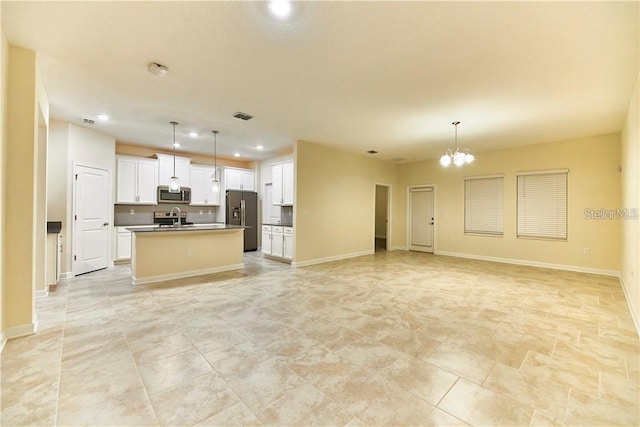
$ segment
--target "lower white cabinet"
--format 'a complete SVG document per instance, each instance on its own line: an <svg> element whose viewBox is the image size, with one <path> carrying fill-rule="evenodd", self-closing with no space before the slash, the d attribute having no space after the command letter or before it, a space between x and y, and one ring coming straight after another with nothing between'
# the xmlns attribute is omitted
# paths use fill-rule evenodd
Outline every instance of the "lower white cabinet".
<svg viewBox="0 0 640 427"><path fill-rule="evenodd" d="M283 226L272 226L272 242L271 255L275 257L284 258L283 230Z"/></svg>
<svg viewBox="0 0 640 427"><path fill-rule="evenodd" d="M115 259L116 261L129 260L131 257L131 232L126 229L126 227L119 227L115 227L116 231L116 245L116 254Z"/></svg>
<svg viewBox="0 0 640 427"><path fill-rule="evenodd" d="M262 227L262 250L263 254L276 258L284 259L289 261L293 259L293 228L291 227L264 225Z"/></svg>
<svg viewBox="0 0 640 427"><path fill-rule="evenodd" d="M272 237L272 225L263 225L262 228L262 240L261 238L262 245L261 249L262 253L267 255L271 255L272 251L272 245L271 241Z"/></svg>
<svg viewBox="0 0 640 427"><path fill-rule="evenodd" d="M284 227L283 234L283 258L290 260L294 259L293 258L293 227Z"/></svg>

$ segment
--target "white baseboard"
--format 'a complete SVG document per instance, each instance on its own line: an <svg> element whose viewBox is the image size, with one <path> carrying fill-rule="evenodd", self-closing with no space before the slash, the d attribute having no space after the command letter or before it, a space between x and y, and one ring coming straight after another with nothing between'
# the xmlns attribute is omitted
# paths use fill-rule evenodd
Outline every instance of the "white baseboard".
<svg viewBox="0 0 640 427"><path fill-rule="evenodd" d="M2 335L3 347L7 340L17 338L34 334L37 330L37 320L36 320L29 324L26 324L10 327L5 330Z"/></svg>
<svg viewBox="0 0 640 427"><path fill-rule="evenodd" d="M46 290L36 290L34 296L34 298L43 298L48 296L49 294L48 285Z"/></svg>
<svg viewBox="0 0 640 427"><path fill-rule="evenodd" d="M634 312L634 309L630 302L630 297L626 287L623 278L621 273L618 277L619 280L624 293L625 299L627 303L636 331L640 338L640 322L638 316L638 314Z"/></svg>
<svg viewBox="0 0 640 427"><path fill-rule="evenodd" d="M64 280L73 278L74 277L73 272L62 272L60 275L60 280Z"/></svg>
<svg viewBox="0 0 640 427"><path fill-rule="evenodd" d="M607 276L619 277L620 271L569 265L548 263L528 260L506 258L486 256L471 254L435 250L435 254L440 255L471 259L480 260L503 263L536 267L552 269L585 273Z"/></svg>
<svg viewBox="0 0 640 427"><path fill-rule="evenodd" d="M0 355L4 349L5 345L7 341L7 339L3 331L2 333L1 331L0 336Z"/></svg>
<svg viewBox="0 0 640 427"><path fill-rule="evenodd" d="M184 278L197 276L221 272L235 270L244 268L244 263L233 265L196 270L162 275L152 276L141 278L132 277L132 285L140 285Z"/></svg>
<svg viewBox="0 0 640 427"><path fill-rule="evenodd" d="M374 249L348 254L339 255L331 257L315 259L306 261L298 262L291 262L292 267L303 267L318 264L341 260L357 257L361 256L374 254Z"/></svg>
<svg viewBox="0 0 640 427"><path fill-rule="evenodd" d="M407 246L403 246L402 245L398 246L392 246L391 250L402 250L406 251L408 250Z"/></svg>

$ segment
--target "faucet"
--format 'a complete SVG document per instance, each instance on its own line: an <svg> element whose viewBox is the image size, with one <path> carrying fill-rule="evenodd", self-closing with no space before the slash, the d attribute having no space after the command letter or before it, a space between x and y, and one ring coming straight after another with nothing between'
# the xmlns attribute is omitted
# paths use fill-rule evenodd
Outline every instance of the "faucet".
<svg viewBox="0 0 640 427"><path fill-rule="evenodd" d="M179 207L176 206L172 208L170 212L170 216L173 217L174 210L177 210L177 221L174 221L173 227L174 226L180 227L181 223L181 211Z"/></svg>

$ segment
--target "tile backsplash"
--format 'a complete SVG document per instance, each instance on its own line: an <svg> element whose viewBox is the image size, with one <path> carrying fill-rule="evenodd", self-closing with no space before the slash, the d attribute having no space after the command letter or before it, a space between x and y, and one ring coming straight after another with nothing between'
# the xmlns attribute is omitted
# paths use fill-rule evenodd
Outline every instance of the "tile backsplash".
<svg viewBox="0 0 640 427"><path fill-rule="evenodd" d="M115 226L153 225L154 211L170 211L173 205L152 206L138 205L115 205L114 210L114 220ZM216 214L219 207L201 207L184 205L179 207L182 212L187 212L187 221L197 224L210 223L216 222Z"/></svg>

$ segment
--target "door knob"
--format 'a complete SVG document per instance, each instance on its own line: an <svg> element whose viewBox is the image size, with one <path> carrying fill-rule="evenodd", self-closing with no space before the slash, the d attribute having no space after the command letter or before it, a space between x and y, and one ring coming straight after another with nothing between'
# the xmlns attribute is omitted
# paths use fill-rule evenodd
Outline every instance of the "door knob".
<svg viewBox="0 0 640 427"><path fill-rule="evenodd" d="M107 222L103 223L103 226L108 226L109 224L110 223Z"/></svg>

